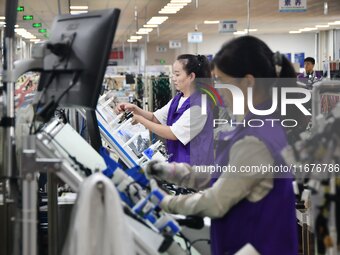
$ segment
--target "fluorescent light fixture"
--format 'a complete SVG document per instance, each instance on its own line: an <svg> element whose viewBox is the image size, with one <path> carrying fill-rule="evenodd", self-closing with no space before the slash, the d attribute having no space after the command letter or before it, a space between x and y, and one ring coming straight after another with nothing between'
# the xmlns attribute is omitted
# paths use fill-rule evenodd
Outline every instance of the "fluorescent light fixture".
<svg viewBox="0 0 340 255"><path fill-rule="evenodd" d="M0 25L5 25L6 23L7 22L1 21L0 20Z"/></svg>
<svg viewBox="0 0 340 255"><path fill-rule="evenodd" d="M236 35L244 35L247 33L244 31L237 31L232 34Z"/></svg>
<svg viewBox="0 0 340 255"><path fill-rule="evenodd" d="M204 24L219 24L220 21L218 20L206 20L205 19Z"/></svg>
<svg viewBox="0 0 340 255"><path fill-rule="evenodd" d="M340 25L340 21L336 21L328 23L328 25Z"/></svg>
<svg viewBox="0 0 340 255"><path fill-rule="evenodd" d="M254 32L258 31L258 29L249 29L249 32ZM245 29L244 32L247 33L248 31L248 29Z"/></svg>
<svg viewBox="0 0 340 255"><path fill-rule="evenodd" d="M319 28L327 28L331 25L317 25L314 27Z"/></svg>
<svg viewBox="0 0 340 255"><path fill-rule="evenodd" d="M88 6L70 6L70 9L73 10L88 10Z"/></svg>
<svg viewBox="0 0 340 255"><path fill-rule="evenodd" d="M318 29L316 28L306 27L307 28L300 29L299 31L303 32L314 31Z"/></svg>
<svg viewBox="0 0 340 255"><path fill-rule="evenodd" d="M179 11L173 10L162 10L157 13L161 14L175 14Z"/></svg>
<svg viewBox="0 0 340 255"><path fill-rule="evenodd" d="M151 28L141 28L135 33L140 35L143 34L147 34L151 32L152 31L154 30Z"/></svg>
<svg viewBox="0 0 340 255"><path fill-rule="evenodd" d="M30 42L32 42L36 43L41 41L41 39L30 39Z"/></svg>
<svg viewBox="0 0 340 255"><path fill-rule="evenodd" d="M154 28L158 27L158 25L154 25L147 24L143 25L143 27L148 28Z"/></svg>
<svg viewBox="0 0 340 255"><path fill-rule="evenodd" d="M70 11L71 16L72 15L75 15L89 12L85 10L81 11L77 11L79 10L75 11Z"/></svg>
<svg viewBox="0 0 340 255"><path fill-rule="evenodd" d="M18 33L22 32L26 32L26 29L22 28L15 28L14 31Z"/></svg>
<svg viewBox="0 0 340 255"><path fill-rule="evenodd" d="M168 16L154 16L156 17L152 17L147 23L148 24L159 25L161 24L168 19Z"/></svg>
<svg viewBox="0 0 340 255"><path fill-rule="evenodd" d="M133 40L137 40L142 39L142 36L130 36L130 39Z"/></svg>
<svg viewBox="0 0 340 255"><path fill-rule="evenodd" d="M171 0L170 4L171 3L188 3L186 4L191 3L192 0Z"/></svg>
<svg viewBox="0 0 340 255"><path fill-rule="evenodd" d="M17 28L20 26L16 24L14 27Z"/></svg>
<svg viewBox="0 0 340 255"><path fill-rule="evenodd" d="M290 34L297 34L301 33L301 31L289 31Z"/></svg>
<svg viewBox="0 0 340 255"><path fill-rule="evenodd" d="M179 10L183 8L184 7L180 7L176 6L178 7L174 6L165 6L165 7L161 9L163 10Z"/></svg>
<svg viewBox="0 0 340 255"><path fill-rule="evenodd" d="M137 40L132 39L128 39L127 42L134 43L132 42L137 42Z"/></svg>
<svg viewBox="0 0 340 255"><path fill-rule="evenodd" d="M183 7L187 5L187 3L169 3L165 6L170 7Z"/></svg>
<svg viewBox="0 0 340 255"><path fill-rule="evenodd" d="M5 20L5 16L0 16L0 20Z"/></svg>

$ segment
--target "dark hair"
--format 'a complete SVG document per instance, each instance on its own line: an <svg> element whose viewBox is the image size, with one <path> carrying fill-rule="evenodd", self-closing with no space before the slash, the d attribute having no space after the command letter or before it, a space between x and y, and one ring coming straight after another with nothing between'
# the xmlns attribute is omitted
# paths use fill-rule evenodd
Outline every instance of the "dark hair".
<svg viewBox="0 0 340 255"><path fill-rule="evenodd" d="M275 63L275 55L265 43L259 39L251 36L244 36L235 39L223 45L219 52L215 55L214 62L219 70L226 74L236 78L241 78L249 74L253 75L256 78L275 78L278 76L276 72L275 64L281 64L281 71L279 75L280 78L292 78L297 76L293 67L285 56L281 55L280 63Z"/></svg>
<svg viewBox="0 0 340 255"><path fill-rule="evenodd" d="M208 59L203 55L198 55L186 54L182 54L177 57L177 60L182 63L183 67L183 68L188 75L192 73L195 73L196 78L211 78L211 76L210 65Z"/></svg>
<svg viewBox="0 0 340 255"><path fill-rule="evenodd" d="M256 82L256 86L261 86L264 92L271 96L271 90L273 86L297 87L296 80L296 74L292 65L286 57L278 52L274 53L271 50L264 42L257 38L250 36L244 36L232 40L224 45L216 55L214 59L215 66L222 72L235 78L242 78L249 74L260 80L262 82ZM296 108L291 105L287 105L287 114L289 119L294 119L299 122L301 130L293 130L300 132L305 129L305 127L308 123L305 116L300 111L296 111ZM284 79L284 83L276 78L291 78L289 79ZM296 99L300 97L300 95L293 95ZM281 106L280 99L277 107ZM281 98L280 93L278 98Z"/></svg>
<svg viewBox="0 0 340 255"><path fill-rule="evenodd" d="M315 59L311 57L308 57L304 59L304 62L309 62L313 64L314 66L315 64Z"/></svg>

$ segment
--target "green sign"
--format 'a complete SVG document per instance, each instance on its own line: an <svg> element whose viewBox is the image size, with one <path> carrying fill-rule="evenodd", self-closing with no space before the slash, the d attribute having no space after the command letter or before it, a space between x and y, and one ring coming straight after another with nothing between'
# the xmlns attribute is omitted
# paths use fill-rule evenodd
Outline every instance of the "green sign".
<svg viewBox="0 0 340 255"><path fill-rule="evenodd" d="M47 29L39 29L38 32L41 33L46 33L47 31Z"/></svg>
<svg viewBox="0 0 340 255"><path fill-rule="evenodd" d="M33 15L23 15L23 20L33 20Z"/></svg>
<svg viewBox="0 0 340 255"><path fill-rule="evenodd" d="M163 59L161 59L160 61L160 65L161 63L162 65L166 63L167 62Z"/></svg>
<svg viewBox="0 0 340 255"><path fill-rule="evenodd" d="M18 6L17 8L17 12L24 12L24 6Z"/></svg>
<svg viewBox="0 0 340 255"><path fill-rule="evenodd" d="M43 37L48 38L48 35L46 34L43 35L45 36Z"/></svg>
<svg viewBox="0 0 340 255"><path fill-rule="evenodd" d="M35 28L38 28L42 26L42 23L34 23L31 25Z"/></svg>

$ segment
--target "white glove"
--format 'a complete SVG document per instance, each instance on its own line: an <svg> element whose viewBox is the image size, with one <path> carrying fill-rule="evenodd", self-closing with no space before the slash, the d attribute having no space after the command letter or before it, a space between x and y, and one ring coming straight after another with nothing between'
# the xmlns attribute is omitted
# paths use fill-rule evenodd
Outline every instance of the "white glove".
<svg viewBox="0 0 340 255"><path fill-rule="evenodd" d="M174 165L167 162L162 162L158 160L153 160L146 164L145 173L147 178L150 179L154 177L158 178L156 179L166 180L171 176L173 175L173 172L175 168Z"/></svg>

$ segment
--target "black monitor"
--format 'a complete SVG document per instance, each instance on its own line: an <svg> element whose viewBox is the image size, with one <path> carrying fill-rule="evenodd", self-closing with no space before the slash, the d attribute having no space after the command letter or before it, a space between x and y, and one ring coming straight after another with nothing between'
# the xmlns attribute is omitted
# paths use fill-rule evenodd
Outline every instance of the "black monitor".
<svg viewBox="0 0 340 255"><path fill-rule="evenodd" d="M58 16L54 19L47 47L51 52L44 59L44 70L41 75L39 83L39 89L41 90L40 107L45 108L51 104L53 109L56 105L67 107L83 107L86 109L95 109L101 89L104 75L118 22L120 10L116 9L95 11L77 15L73 15L67 14Z"/></svg>
<svg viewBox="0 0 340 255"><path fill-rule="evenodd" d="M62 15L55 18L47 47L51 52L44 59L44 66L39 83L40 97L36 107L36 113L34 116L33 125L36 117L46 122L53 117L55 111L58 106L67 107L82 107L86 109L86 114L87 126L91 144L98 152L101 146L100 134L95 113L97 103L102 87L102 83L119 18L120 10L116 9L95 11L84 14L76 15Z"/></svg>
<svg viewBox="0 0 340 255"><path fill-rule="evenodd" d="M127 84L135 84L135 80L134 75L130 74L126 73L128 74L125 74L126 85Z"/></svg>

